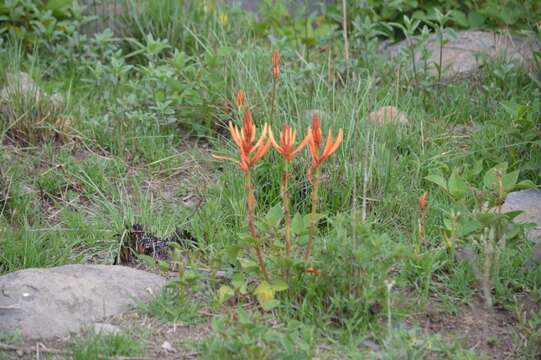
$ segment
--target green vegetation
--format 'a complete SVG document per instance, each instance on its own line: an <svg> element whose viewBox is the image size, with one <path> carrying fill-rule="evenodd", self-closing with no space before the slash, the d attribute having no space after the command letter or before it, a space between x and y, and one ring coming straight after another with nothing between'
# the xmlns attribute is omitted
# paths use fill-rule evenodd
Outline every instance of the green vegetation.
<svg viewBox="0 0 541 360"><path fill-rule="evenodd" d="M33 96L29 96L21 82L0 101L0 273L79 262L114 264L126 229L135 223L162 237L182 228L197 240L195 247L172 246L170 264L158 263L156 271L173 270L176 277L164 292L138 310L168 325L209 323L206 335L191 345L199 357L212 359L423 358L471 359L511 350L516 358L537 358L541 346L541 322L535 313L541 301L541 268L534 244L524 236L529 226L513 224L514 213L502 213L501 206L509 192L541 185L541 96L539 59L529 67L492 59L472 78L445 78L441 63L412 65L411 47L394 60L380 51L381 40L424 39L433 32L442 43L454 31L479 27L526 33L541 39L536 21L541 11L536 1L424 1L366 2L366 8L349 1L350 60L344 59L340 7L328 6L324 15L311 15L302 9L290 13L283 1L265 1L260 19L236 7L220 7L213 1L128 1L120 35L108 30L89 36L78 31L87 20L79 7L59 1L6 1L0 12L0 70L0 90L24 71L31 76ZM309 145L285 163L283 155L270 148L249 168L249 181L236 163L213 159L211 155L239 159L238 148L229 134L228 121L240 126L249 108L259 137L267 123L278 143L284 123L296 130L296 145L306 136L314 114L319 115L324 136L343 130L343 139L332 155L315 167ZM139 355L144 346L128 335L94 335L72 348L76 359ZM391 123L380 126L367 115L382 106L394 106L407 116L408 124ZM508 316L512 324L493 329L500 316ZM469 339L462 338L467 326L477 329ZM279 52L281 59L273 64L273 51ZM456 324L454 333L440 324ZM257 203L249 202L252 189ZM427 191L422 207L418 200ZM236 96L243 89L243 102Z"/></svg>

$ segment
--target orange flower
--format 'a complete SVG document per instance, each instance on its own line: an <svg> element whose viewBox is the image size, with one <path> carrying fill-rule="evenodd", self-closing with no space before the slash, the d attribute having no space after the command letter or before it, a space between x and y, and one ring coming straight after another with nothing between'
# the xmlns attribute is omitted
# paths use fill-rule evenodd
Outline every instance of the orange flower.
<svg viewBox="0 0 541 360"><path fill-rule="evenodd" d="M291 161L296 154L301 151L303 147L307 144L309 140L309 136L306 136L302 142L294 149L295 142L296 138L296 131L290 127L286 124L284 124L280 133L280 146L275 140L272 132L269 128L269 137L271 142L273 146L286 160Z"/></svg>
<svg viewBox="0 0 541 360"><path fill-rule="evenodd" d="M240 161L233 158L213 155L214 158L219 159L232 161L238 164L242 171L248 172L250 168L254 166L256 162L264 156L268 151L271 145L271 141L267 139L269 131L269 126L265 123L262 131L258 139L254 144L256 137L256 128L253 122L252 115L250 109L247 109L244 114L243 127L240 129L230 121L229 124L229 129L233 140L239 148L240 154Z"/></svg>
<svg viewBox="0 0 541 360"><path fill-rule="evenodd" d="M310 151L312 155L313 159L312 163L312 167L316 168L320 166L326 159L336 151L341 143L343 136L343 131L340 127L336 139L333 139L331 129L329 131L324 149L320 153L320 149L323 142L323 135L320 123L320 116L316 113L313 117L311 126L308 131Z"/></svg>
<svg viewBox="0 0 541 360"><path fill-rule="evenodd" d="M245 91L241 89L241 90L238 91L236 95L236 107L240 109L242 105L244 105L246 97Z"/></svg>
<svg viewBox="0 0 541 360"><path fill-rule="evenodd" d="M419 201L419 209L424 210L426 209L426 199L428 195L428 192L424 192L423 195L420 196Z"/></svg>
<svg viewBox="0 0 541 360"><path fill-rule="evenodd" d="M280 55L279 50L274 50L272 54L273 73L275 81L276 79L277 81L279 77L280 67Z"/></svg>
<svg viewBox="0 0 541 360"><path fill-rule="evenodd" d="M312 267L310 267L304 270L306 271L304 272L316 275L320 275L321 274L320 270L317 269Z"/></svg>

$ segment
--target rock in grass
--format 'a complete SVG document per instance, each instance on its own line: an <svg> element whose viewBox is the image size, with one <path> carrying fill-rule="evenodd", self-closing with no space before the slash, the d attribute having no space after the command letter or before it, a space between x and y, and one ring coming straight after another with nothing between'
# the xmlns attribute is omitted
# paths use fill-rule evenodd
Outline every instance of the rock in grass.
<svg viewBox="0 0 541 360"><path fill-rule="evenodd" d="M398 108L391 106L384 106L368 114L367 119L371 122L375 123L379 125L393 124L397 124L408 125L409 121L404 113L401 112Z"/></svg>
<svg viewBox="0 0 541 360"><path fill-rule="evenodd" d="M521 223L531 223L535 224L535 228L530 231L529 236L535 243L535 247L533 248L531 260L533 264L541 264L541 189L530 189L510 193L501 209L505 212L520 210L524 212L515 218L515 221Z"/></svg>
<svg viewBox="0 0 541 360"><path fill-rule="evenodd" d="M541 189L529 189L510 193L509 194L501 210L505 212L520 210L524 212L522 214L515 218L515 221L521 223L533 223L537 226L529 234L537 244L541 244Z"/></svg>
<svg viewBox="0 0 541 360"><path fill-rule="evenodd" d="M455 36L446 35L441 55L443 76L449 77L476 72L483 64L484 60L498 60L511 61L521 64L526 64L532 60L534 51L539 49L540 44L524 37L518 37L487 31L470 31L457 32ZM426 61L427 70L433 75L437 73L435 63L439 65L440 57L440 40L436 34L430 36L426 43L422 44L419 37L412 40L416 45L414 57L417 71L422 72L425 67L425 63L422 57L423 48L429 51L430 55ZM404 40L388 47L384 51L392 57L396 57L402 52L408 52L408 41Z"/></svg>
<svg viewBox="0 0 541 360"><path fill-rule="evenodd" d="M0 276L0 332L19 332L27 339L62 337L79 332L81 328L90 326L101 318L119 314L129 309L131 305L149 300L165 283L165 279L157 275L128 267L101 265L67 265L61 267L38 269L26 269Z"/></svg>

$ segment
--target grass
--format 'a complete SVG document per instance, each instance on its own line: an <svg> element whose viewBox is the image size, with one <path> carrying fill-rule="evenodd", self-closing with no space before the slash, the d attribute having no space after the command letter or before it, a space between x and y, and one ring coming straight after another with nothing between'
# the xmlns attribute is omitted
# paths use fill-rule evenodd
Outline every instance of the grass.
<svg viewBox="0 0 541 360"><path fill-rule="evenodd" d="M440 85L428 78L417 86L395 78L394 65L383 59L350 68L351 79L328 65L327 53L312 55L310 64L294 49L283 45L280 77L276 94L276 113L272 117L269 96L272 90L271 51L281 45L234 32L214 17L176 33L172 31L182 24L159 21L165 15L154 8L156 17L143 20L130 13L134 41L89 41L80 56L59 64L36 48L30 58L11 42L1 55L0 86L14 68L39 75L39 85L68 99L70 130L63 141L42 134L39 118L28 118L29 141L4 130L0 152L0 270L1 274L31 267L45 267L77 262L112 264L127 226L136 223L163 237L178 227L188 230L198 241L198 247L182 253L181 269L199 268L208 271L197 291L208 299L201 306L215 314L209 337L198 345L203 357L274 358L283 356L356 358L358 351L381 358L420 357L436 354L444 358L475 359L473 344L447 340L461 334L428 334L409 323L416 313L428 313L433 304L443 305L447 317L459 316L467 306L476 306L479 295L478 281L468 261L450 255L441 231L447 214L454 205L447 194L425 179L428 174L441 173L448 177L454 167L466 171L481 160L484 171L506 161L512 170L520 170L520 178L540 185L538 119L541 112L537 89L526 70L497 62L488 63L474 80L456 79ZM344 129L344 142L335 155L323 165L319 210L322 215L311 263L322 276L301 275L290 280L289 290L276 296L280 304L270 314L260 310L249 295L238 293L226 304L217 305L215 292L240 272L250 287L257 276L243 268L252 257L245 249L245 203L242 177L235 165L211 160L209 153L235 156L233 144L219 130L228 120L239 121L234 104L234 93L244 88L258 128L268 121L276 134L285 121L304 135L311 119L306 114L318 110L324 129ZM516 313L517 296L540 301L541 272L535 268L525 271L534 246L519 234L507 245L500 257L499 281L494 288L495 301L510 314ZM139 310L167 323L203 321L200 305L181 295L165 292ZM280 201L281 163L277 154L268 154L253 171L259 218ZM112 356L134 356L141 348L130 336L106 337L95 335L74 348L80 358L90 358L98 352ZM309 153L303 151L291 164L290 192L291 214L310 212L310 184L306 176ZM517 353L534 354L540 326L529 318L514 327ZM395 106L409 118L409 125L364 125L368 114L381 106ZM429 191L425 247L418 247L418 197ZM360 206L366 189L367 221L352 218L352 206ZM158 51L145 33L152 31L155 41L167 39L167 51ZM32 113L35 103L18 102L17 113ZM393 281L391 308L388 308L386 282ZM13 124L13 114L0 113L2 123ZM307 243L302 233L293 239L298 245ZM480 339L482 352L494 342ZM367 166L361 163L369 140ZM353 182L357 187L356 202L351 199ZM226 274L222 278L213 276L217 270ZM365 172L368 176L367 189L363 188ZM270 256L271 268L278 259ZM225 35L216 35L222 26ZM203 16L194 10L190 16Z"/></svg>
<svg viewBox="0 0 541 360"><path fill-rule="evenodd" d="M111 334L93 333L77 342L74 346L72 355L73 359L80 360L87 360L99 358L103 358L107 359L119 357L133 357L141 354L141 346L138 340L129 334L118 333L120 334Z"/></svg>

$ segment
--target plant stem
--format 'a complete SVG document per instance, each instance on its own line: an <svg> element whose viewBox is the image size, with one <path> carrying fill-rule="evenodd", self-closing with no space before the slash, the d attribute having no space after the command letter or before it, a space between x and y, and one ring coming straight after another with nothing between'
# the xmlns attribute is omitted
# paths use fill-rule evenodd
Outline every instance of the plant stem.
<svg viewBox="0 0 541 360"><path fill-rule="evenodd" d="M342 0L342 30L344 42L344 54L346 62L346 73L348 72L349 68L349 45L348 41L347 20L347 2L346 0Z"/></svg>
<svg viewBox="0 0 541 360"><path fill-rule="evenodd" d="M255 225L255 208L256 204L255 193L254 187L251 182L251 175L249 171L245 174L245 188L247 199L247 220L249 232L251 233L254 242L254 246L259 265L260 270L266 280L269 281L269 277L266 269L262 251L258 240Z"/></svg>
<svg viewBox="0 0 541 360"><path fill-rule="evenodd" d="M309 238L304 258L305 263L309 259L312 249L314 241L316 229L316 222L318 199L318 192L320 180L320 168L318 165L315 169L315 175L313 179L313 184L311 197L312 203L312 208L310 218L309 234Z"/></svg>
<svg viewBox="0 0 541 360"><path fill-rule="evenodd" d="M271 120L274 124L275 105L275 101L276 91L277 80L275 79L274 78L273 82L271 102Z"/></svg>
<svg viewBox="0 0 541 360"><path fill-rule="evenodd" d="M282 182L282 195L284 216L285 228L286 250L286 255L289 256L291 252L291 246L292 248L291 239L291 218L289 204L288 184L289 174L289 162L286 158L284 161L284 172Z"/></svg>
<svg viewBox="0 0 541 360"><path fill-rule="evenodd" d="M425 239L426 219L426 209L422 209L421 211L419 223L419 235L420 241L422 246L425 247Z"/></svg>

